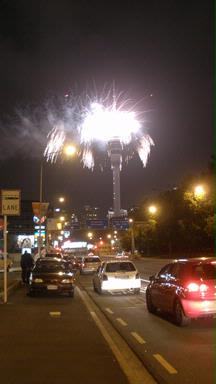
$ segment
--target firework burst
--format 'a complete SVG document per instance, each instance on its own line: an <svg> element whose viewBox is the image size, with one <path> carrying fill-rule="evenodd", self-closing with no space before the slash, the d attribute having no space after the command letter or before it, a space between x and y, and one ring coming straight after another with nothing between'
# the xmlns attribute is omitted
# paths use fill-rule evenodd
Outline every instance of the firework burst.
<svg viewBox="0 0 216 384"><path fill-rule="evenodd" d="M144 114L139 112L135 112L135 105L129 99L125 98L123 93L116 94L113 88L106 91L105 88L101 95L90 96L86 94L84 97L80 97L76 99L74 97L69 101L68 94L61 122L55 125L48 136L48 143L46 148L44 154L48 161L54 162L62 151L66 140L68 139L73 142L79 148L78 153L83 166L93 170L98 161L96 161L96 155L99 150L108 153L110 142L117 141L121 144L123 160L127 161L132 158L135 152L138 153L144 167L146 166L151 148L154 144L153 140L148 134L143 132L144 119L140 119ZM102 155L98 165L102 167L103 157Z"/></svg>

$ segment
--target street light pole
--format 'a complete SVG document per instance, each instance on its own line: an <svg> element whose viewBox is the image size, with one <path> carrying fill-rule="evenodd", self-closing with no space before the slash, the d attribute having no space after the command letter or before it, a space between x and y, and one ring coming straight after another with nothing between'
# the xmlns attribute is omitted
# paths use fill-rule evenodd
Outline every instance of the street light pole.
<svg viewBox="0 0 216 384"><path fill-rule="evenodd" d="M38 253L40 258L41 256L41 206L43 198L43 161L42 159L40 166L40 188L39 193L40 207L40 211L39 220L40 220L39 224L39 228L38 245Z"/></svg>
<svg viewBox="0 0 216 384"><path fill-rule="evenodd" d="M129 223L132 225L130 225L131 229L131 253L134 257L135 249L135 243L134 232L133 219L129 219Z"/></svg>

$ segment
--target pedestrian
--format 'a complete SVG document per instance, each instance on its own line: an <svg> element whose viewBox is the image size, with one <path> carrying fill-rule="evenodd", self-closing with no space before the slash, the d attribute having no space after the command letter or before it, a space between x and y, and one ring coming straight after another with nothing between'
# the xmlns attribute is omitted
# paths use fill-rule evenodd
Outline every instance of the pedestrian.
<svg viewBox="0 0 216 384"><path fill-rule="evenodd" d="M29 279L32 267L33 267L34 263L33 259L31 254L26 251L22 254L21 259L21 263L20 263L22 271L22 281L24 284L28 284L29 283Z"/></svg>

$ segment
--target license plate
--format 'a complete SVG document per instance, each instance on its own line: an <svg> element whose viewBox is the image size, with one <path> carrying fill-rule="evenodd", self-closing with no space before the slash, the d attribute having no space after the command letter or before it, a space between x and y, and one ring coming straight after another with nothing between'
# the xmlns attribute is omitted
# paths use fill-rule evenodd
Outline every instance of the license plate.
<svg viewBox="0 0 216 384"><path fill-rule="evenodd" d="M128 279L130 277L126 275L127 276L121 276L115 278L122 280L123 279Z"/></svg>
<svg viewBox="0 0 216 384"><path fill-rule="evenodd" d="M57 290L58 288L58 286L54 285L47 285L47 289L50 290Z"/></svg>

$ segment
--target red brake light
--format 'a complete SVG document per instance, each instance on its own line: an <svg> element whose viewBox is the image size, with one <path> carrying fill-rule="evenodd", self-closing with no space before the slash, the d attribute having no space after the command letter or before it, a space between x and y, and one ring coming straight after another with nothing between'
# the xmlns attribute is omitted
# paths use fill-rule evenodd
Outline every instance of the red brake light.
<svg viewBox="0 0 216 384"><path fill-rule="evenodd" d="M208 290L208 286L205 284L201 284L200 287L200 292L203 293L207 291Z"/></svg>
<svg viewBox="0 0 216 384"><path fill-rule="evenodd" d="M187 288L189 292L198 292L199 290L199 285L196 283L191 283L187 285Z"/></svg>
<svg viewBox="0 0 216 384"><path fill-rule="evenodd" d="M188 291L191 292L199 292L203 293L207 291L208 290L208 286L207 285L202 283L203 284L198 285L200 284L195 283L191 282L193 283L189 283L187 286Z"/></svg>

